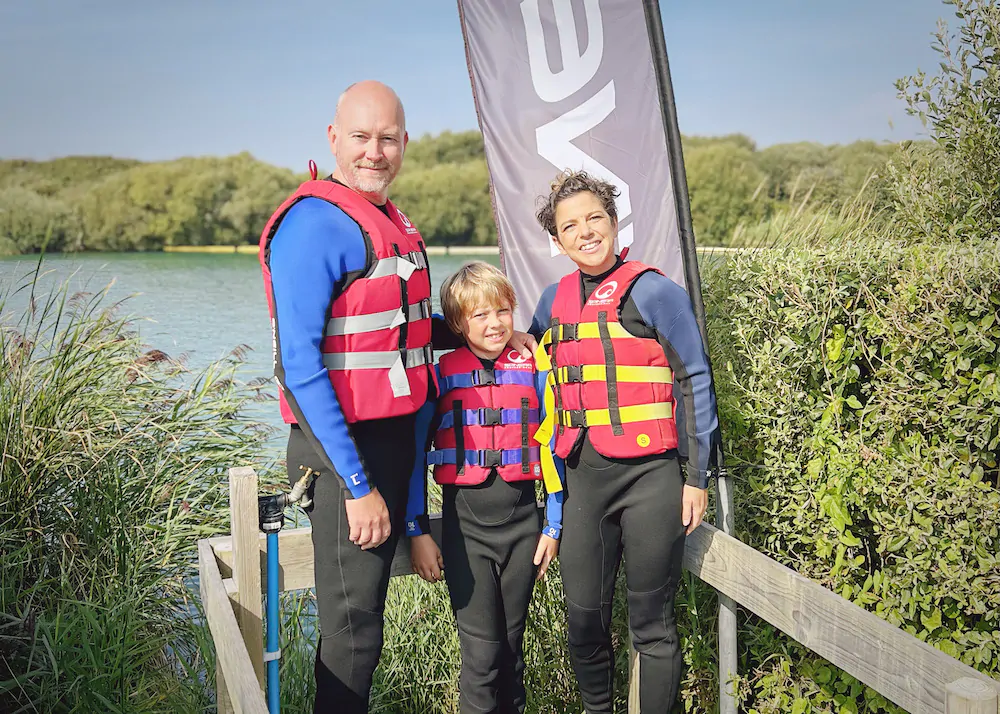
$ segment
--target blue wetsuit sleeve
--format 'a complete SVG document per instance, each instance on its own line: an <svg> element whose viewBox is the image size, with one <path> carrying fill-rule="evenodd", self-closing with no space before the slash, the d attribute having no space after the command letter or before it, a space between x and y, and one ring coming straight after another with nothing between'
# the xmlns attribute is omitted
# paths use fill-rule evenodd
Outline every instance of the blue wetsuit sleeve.
<svg viewBox="0 0 1000 714"><path fill-rule="evenodd" d="M550 449L558 476L563 489L553 493L547 493L545 505L545 516L542 529L543 534L558 540L561 536L562 522L562 511L565 482L565 466L563 460L555 452L555 434L553 434L548 445L544 445L540 448ZM540 423L546 417L544 394L548 371L540 371L535 373L535 385L539 400L540 414Z"/></svg>
<svg viewBox="0 0 1000 714"><path fill-rule="evenodd" d="M427 452L430 448L435 422L436 402L430 398L417 412L415 430L415 455L414 466L409 483L405 521L405 531L407 536L412 537L430 533L429 522L427 511Z"/></svg>
<svg viewBox="0 0 1000 714"><path fill-rule="evenodd" d="M528 331L536 340L540 340L543 335L548 329L550 324L552 307L558 285L558 283L554 283L546 288L543 292L536 307L533 317L532 323Z"/></svg>
<svg viewBox="0 0 1000 714"><path fill-rule="evenodd" d="M713 436L718 426L717 406L707 357L689 296L684 289L668 278L657 273L648 272L641 275L636 281L630 295L644 323L653 328L674 374L675 401L683 405L676 413L684 421L677 424L679 442L683 439L687 447L686 484L700 488L707 488ZM678 449L683 454L686 449Z"/></svg>
<svg viewBox="0 0 1000 714"><path fill-rule="evenodd" d="M297 203L287 212L271 241L268 262L271 274L275 317L275 375L300 426L319 457L329 470L343 480L352 497L358 498L371 492L362 462L324 365L321 346L332 300L349 273L365 270L368 258L366 246L359 226L338 207L318 198L306 198Z"/></svg>

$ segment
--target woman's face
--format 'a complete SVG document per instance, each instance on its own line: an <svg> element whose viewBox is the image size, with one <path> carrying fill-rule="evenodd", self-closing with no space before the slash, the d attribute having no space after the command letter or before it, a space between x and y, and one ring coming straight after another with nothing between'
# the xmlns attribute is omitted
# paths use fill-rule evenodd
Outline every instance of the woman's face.
<svg viewBox="0 0 1000 714"><path fill-rule="evenodd" d="M597 196L587 190L573 195L560 201L555 207L556 236L552 239L559 251L570 258L583 272L592 275L599 275L611 269L616 262L615 245L618 229L617 219L612 219Z"/></svg>

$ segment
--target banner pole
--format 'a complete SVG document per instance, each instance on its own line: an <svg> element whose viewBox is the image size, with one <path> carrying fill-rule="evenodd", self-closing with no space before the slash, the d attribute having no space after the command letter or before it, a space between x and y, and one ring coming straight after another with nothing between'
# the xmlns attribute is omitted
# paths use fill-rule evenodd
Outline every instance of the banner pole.
<svg viewBox="0 0 1000 714"><path fill-rule="evenodd" d="M706 352L708 354L707 328L690 206L681 139L658 0L642 0L660 102L661 112L670 161L685 279ZM719 678L720 714L737 714L734 680L738 673L736 605L734 601L720 593L718 617L719 635ZM725 471L721 436L717 436L715 454L717 473L716 524L723 532L733 535L733 502L730 484Z"/></svg>

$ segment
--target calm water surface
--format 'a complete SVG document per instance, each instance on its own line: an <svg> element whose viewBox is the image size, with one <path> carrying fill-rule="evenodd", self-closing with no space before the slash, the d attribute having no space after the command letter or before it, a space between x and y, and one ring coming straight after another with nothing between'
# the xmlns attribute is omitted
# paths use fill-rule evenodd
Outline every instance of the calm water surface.
<svg viewBox="0 0 1000 714"><path fill-rule="evenodd" d="M36 294L45 292L69 279L71 291L98 292L108 287L108 303L125 299L121 312L137 318L136 326L145 344L175 357L186 356L187 364L196 370L223 356L240 344L251 348L240 376L245 380L272 376L270 327L259 264L255 255L214 255L167 253L101 254L46 256ZM0 295L27 283L35 269L37 258L0 259ZM468 260L481 259L499 265L498 255L479 256L431 256L434 309L439 311L438 290L442 281ZM29 300L25 289L7 300L2 320L18 320ZM258 417L276 426L281 424L276 401L263 405Z"/></svg>

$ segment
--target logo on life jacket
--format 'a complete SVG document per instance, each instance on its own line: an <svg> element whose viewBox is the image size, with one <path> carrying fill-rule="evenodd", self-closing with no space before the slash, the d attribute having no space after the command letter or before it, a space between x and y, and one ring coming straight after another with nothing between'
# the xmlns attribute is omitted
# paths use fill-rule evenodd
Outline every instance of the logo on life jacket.
<svg viewBox="0 0 1000 714"><path fill-rule="evenodd" d="M588 302L589 305L600 305L612 303L611 298L617 290L618 286L617 282L613 280L598 288L593 294L591 298Z"/></svg>
<svg viewBox="0 0 1000 714"><path fill-rule="evenodd" d="M397 208L396 211L398 215L401 222L407 230L407 234L416 232L411 222L405 214Z"/></svg>
<svg viewBox="0 0 1000 714"><path fill-rule="evenodd" d="M512 350L507 353L507 361L517 365L523 365L529 359L516 350Z"/></svg>

